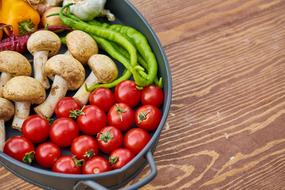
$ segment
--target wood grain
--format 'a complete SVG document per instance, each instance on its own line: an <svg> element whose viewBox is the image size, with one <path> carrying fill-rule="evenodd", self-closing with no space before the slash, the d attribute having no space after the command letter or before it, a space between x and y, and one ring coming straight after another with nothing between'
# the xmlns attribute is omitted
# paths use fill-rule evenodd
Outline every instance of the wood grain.
<svg viewBox="0 0 285 190"><path fill-rule="evenodd" d="M157 189L166 190L179 189L184 190L209 189L274 189L278 190L285 189L285 10L285 0L182 0L176 1L132 0L135 5L149 21L159 36L169 58L173 77L173 102L168 120L168 124L164 129L159 142L155 156L158 167L158 175L155 180L141 189L148 190ZM1 168L0 173L0 189L38 189L26 183ZM148 166L144 171L134 182L147 175Z"/></svg>

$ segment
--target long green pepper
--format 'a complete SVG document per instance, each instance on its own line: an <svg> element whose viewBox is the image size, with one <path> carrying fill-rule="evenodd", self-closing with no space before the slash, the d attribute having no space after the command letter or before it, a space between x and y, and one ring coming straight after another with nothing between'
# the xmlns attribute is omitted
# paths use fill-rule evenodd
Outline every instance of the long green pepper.
<svg viewBox="0 0 285 190"><path fill-rule="evenodd" d="M91 36L96 40L96 41L100 47L106 51L109 55L124 65L130 65L128 59L127 59L123 56L112 46L111 42L108 41L104 39L94 35ZM102 84L94 84L88 87L87 86L87 91L92 91L99 87L112 88L114 87L122 81L127 80L131 77L132 73L127 68L123 74L122 76L115 80L110 83Z"/></svg>
<svg viewBox="0 0 285 190"><path fill-rule="evenodd" d="M142 66L147 69L148 72L147 81L148 84L152 84L155 81L157 81L157 70L158 72L157 62L155 56L152 51L145 36L135 29L131 27L117 24L112 25L105 23L101 23L97 21L90 21L88 23L94 26L102 27L106 29L110 29L114 31L118 32L124 35L128 40L132 42L132 43L137 49L139 53L142 57L141 61L139 55L138 57L138 61L142 64L147 63L147 67L143 65ZM144 60L146 61L142 61L142 59Z"/></svg>
<svg viewBox="0 0 285 190"><path fill-rule="evenodd" d="M117 52L121 53L125 58L129 59L129 55L127 51L126 50L115 43L113 42L109 42ZM148 70L149 65L148 67L148 65L145 61L141 56L142 55L138 54L137 53L138 63L147 70ZM154 80L154 83L158 86L162 88L163 86L163 82L161 77L158 79L157 75Z"/></svg>
<svg viewBox="0 0 285 190"><path fill-rule="evenodd" d="M130 62L132 67L128 67L128 68L131 72L133 75L135 81L138 86L146 86L148 85L148 81L144 72L144 68L138 65L137 64L137 54L136 49L130 41L125 37L121 34L117 32L112 31L112 30L100 27L93 25L92 26L82 21L69 17L70 14L68 10L66 14L65 12L65 8L66 9L73 4L68 4L61 9L60 13L60 17L64 24L65 24L71 27L71 28L81 30L93 35L95 35L101 38L107 39L109 40L117 43L127 50L130 56Z"/></svg>

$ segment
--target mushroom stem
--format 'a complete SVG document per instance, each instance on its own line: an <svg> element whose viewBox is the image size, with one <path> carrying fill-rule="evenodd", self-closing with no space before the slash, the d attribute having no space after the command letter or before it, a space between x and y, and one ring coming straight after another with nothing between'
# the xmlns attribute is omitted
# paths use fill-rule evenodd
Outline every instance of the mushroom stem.
<svg viewBox="0 0 285 190"><path fill-rule="evenodd" d="M21 131L22 125L25 119L29 116L31 103L29 102L15 102L15 114L12 124L12 128L16 129L20 131Z"/></svg>
<svg viewBox="0 0 285 190"><path fill-rule="evenodd" d="M0 80L0 97L2 97L2 90L6 83L12 78L11 74L4 72L2 72Z"/></svg>
<svg viewBox="0 0 285 190"><path fill-rule="evenodd" d="M53 82L49 95L45 101L34 109L36 113L44 117L51 117L58 102L61 99L65 96L68 89L68 85L66 81L61 76L57 75L56 75Z"/></svg>
<svg viewBox="0 0 285 190"><path fill-rule="evenodd" d="M74 98L76 99L83 105L87 104L90 93L91 92L86 91L86 89L85 85L89 86L90 85L96 83L98 83L98 79L96 77L93 72L91 72L83 84L73 97Z"/></svg>
<svg viewBox="0 0 285 190"><path fill-rule="evenodd" d="M37 79L44 87L46 89L50 88L50 85L47 77L45 76L44 75L43 71L44 65L46 62L48 58L48 51L39 51L34 53L34 61L33 65L35 74L35 79Z"/></svg>
<svg viewBox="0 0 285 190"><path fill-rule="evenodd" d="M4 120L0 120L0 150L2 153L5 142L5 124Z"/></svg>
<svg viewBox="0 0 285 190"><path fill-rule="evenodd" d="M63 54L72 56L71 52L67 50L67 51Z"/></svg>

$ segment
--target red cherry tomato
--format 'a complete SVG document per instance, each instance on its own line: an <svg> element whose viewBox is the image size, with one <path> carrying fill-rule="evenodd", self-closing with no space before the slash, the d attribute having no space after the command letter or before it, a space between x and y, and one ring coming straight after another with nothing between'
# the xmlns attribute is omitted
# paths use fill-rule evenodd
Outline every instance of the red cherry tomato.
<svg viewBox="0 0 285 190"><path fill-rule="evenodd" d="M106 116L104 112L99 108L97 106L91 105L87 105L89 106L85 106L82 111L84 113L77 118L77 122L80 130L84 133L88 135L96 135L102 128L106 126Z"/></svg>
<svg viewBox="0 0 285 190"><path fill-rule="evenodd" d="M104 158L99 156L96 156L91 159L85 162L85 163L82 168L82 173L85 174L94 174L106 172L111 170L111 167L109 162Z"/></svg>
<svg viewBox="0 0 285 190"><path fill-rule="evenodd" d="M91 93L89 97L89 101L91 105L95 105L97 106L105 112L108 112L109 110L115 102L115 98L111 90L106 88L99 88L97 89Z"/></svg>
<svg viewBox="0 0 285 190"><path fill-rule="evenodd" d="M110 153L116 149L117 149L120 147L121 147L123 140L123 136L120 130L112 126L109 126L104 128L98 133L97 137L99 148L102 152L107 153L107 154Z"/></svg>
<svg viewBox="0 0 285 190"><path fill-rule="evenodd" d="M67 147L71 145L73 140L74 139L78 136L79 130L77 124L72 119L68 118L60 118L56 120L55 120L52 125L51 127L50 134L50 138L52 142L61 147Z"/></svg>
<svg viewBox="0 0 285 190"><path fill-rule="evenodd" d="M31 164L34 159L35 150L33 144L26 138L22 136L16 136L9 138L5 143L3 152L8 155L19 161L21 161L28 164Z"/></svg>
<svg viewBox="0 0 285 190"><path fill-rule="evenodd" d="M134 128L130 130L125 134L124 141L124 146L128 149L135 154L138 154L145 146L149 141L151 138L151 136L145 130L138 128Z"/></svg>
<svg viewBox="0 0 285 190"><path fill-rule="evenodd" d="M70 116L70 112L74 110L79 110L81 109L81 105L80 102L75 99L71 97L64 97L58 102L55 109L55 113L58 118L64 117L67 118Z"/></svg>
<svg viewBox="0 0 285 190"><path fill-rule="evenodd" d="M117 128L122 131L125 131L129 129L134 123L134 113L132 109L130 107L123 103L118 103L111 107L111 108L108 113L108 124Z"/></svg>
<svg viewBox="0 0 285 190"><path fill-rule="evenodd" d="M134 107L139 104L141 97L141 91L137 89L137 87L134 81L127 80L119 83L115 88L115 97L116 101L120 103L124 103L133 108Z"/></svg>
<svg viewBox="0 0 285 190"><path fill-rule="evenodd" d="M96 140L89 136L85 135L81 135L73 140L71 147L71 153L76 156L77 159L87 159L91 158L96 155L98 154L98 146Z"/></svg>
<svg viewBox="0 0 285 190"><path fill-rule="evenodd" d="M158 126L161 120L162 115L160 111L157 107L150 105L144 105L137 110L135 114L135 119L136 125L140 128L144 129L148 131L154 131Z"/></svg>
<svg viewBox="0 0 285 190"><path fill-rule="evenodd" d="M48 121L45 119L37 115L33 115L29 117L23 122L22 128L22 132L23 136L30 140L33 143L40 143L46 140L49 136L50 127Z"/></svg>
<svg viewBox="0 0 285 190"><path fill-rule="evenodd" d="M123 167L124 166L133 159L134 155L131 151L125 148L120 148L112 152L109 158L109 162L110 162L113 169L118 169Z"/></svg>
<svg viewBox="0 0 285 190"><path fill-rule="evenodd" d="M152 85L145 87L144 88L142 91L141 101L143 105L152 105L158 107L160 107L162 105L164 97L162 89L160 87Z"/></svg>
<svg viewBox="0 0 285 190"><path fill-rule="evenodd" d="M57 160L61 155L61 152L59 147L55 144L50 142L46 142L38 146L36 150L35 156L37 163L41 166L45 168L51 168Z"/></svg>
<svg viewBox="0 0 285 190"><path fill-rule="evenodd" d="M70 156L62 156L56 161L52 168L52 171L59 173L72 174L80 174L81 172L82 161L76 160L74 157Z"/></svg>

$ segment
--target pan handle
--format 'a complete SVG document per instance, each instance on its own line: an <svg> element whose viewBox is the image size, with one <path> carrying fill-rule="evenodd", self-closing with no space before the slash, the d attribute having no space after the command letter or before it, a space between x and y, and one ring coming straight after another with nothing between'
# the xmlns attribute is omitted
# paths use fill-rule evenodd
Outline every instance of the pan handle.
<svg viewBox="0 0 285 190"><path fill-rule="evenodd" d="M124 189L125 190L135 190L145 185L154 179L154 178L157 174L157 170L156 166L151 150L149 150L146 155L146 159L148 163L150 166L151 171L149 175L143 179L136 183ZM108 190L107 188L95 182L95 181L88 180L86 181L80 181L75 185L73 189L76 190L81 190L86 188L87 187L88 187L94 190Z"/></svg>

